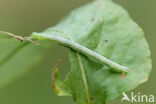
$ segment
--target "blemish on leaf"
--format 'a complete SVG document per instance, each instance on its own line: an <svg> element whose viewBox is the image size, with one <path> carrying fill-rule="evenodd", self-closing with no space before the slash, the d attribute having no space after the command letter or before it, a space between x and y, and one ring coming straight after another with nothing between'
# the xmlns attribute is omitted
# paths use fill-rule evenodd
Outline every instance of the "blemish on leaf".
<svg viewBox="0 0 156 104"><path fill-rule="evenodd" d="M53 70L52 75L52 81L55 81L55 72Z"/></svg>
<svg viewBox="0 0 156 104"><path fill-rule="evenodd" d="M55 87L57 86L53 85L53 88L57 95L59 92L59 90Z"/></svg>
<svg viewBox="0 0 156 104"><path fill-rule="evenodd" d="M106 44L108 41L109 40L105 40Z"/></svg>
<svg viewBox="0 0 156 104"><path fill-rule="evenodd" d="M55 77L57 73L57 68L59 65L61 61L61 59L59 59L56 64L57 65L53 68L52 72L52 76L53 88L57 95L59 92L59 91L56 86L55 83Z"/></svg>
<svg viewBox="0 0 156 104"><path fill-rule="evenodd" d="M59 59L56 64L54 68L52 70L52 80L54 83L55 79L55 73L57 68L61 62L61 59Z"/></svg>
<svg viewBox="0 0 156 104"><path fill-rule="evenodd" d="M90 101L94 101L94 98L92 97L91 96Z"/></svg>
<svg viewBox="0 0 156 104"><path fill-rule="evenodd" d="M53 85L53 89L56 89L56 87L57 86Z"/></svg>
<svg viewBox="0 0 156 104"><path fill-rule="evenodd" d="M101 16L99 20L101 22L103 22L103 18Z"/></svg>
<svg viewBox="0 0 156 104"><path fill-rule="evenodd" d="M125 77L125 74L122 73L121 76L122 81Z"/></svg>

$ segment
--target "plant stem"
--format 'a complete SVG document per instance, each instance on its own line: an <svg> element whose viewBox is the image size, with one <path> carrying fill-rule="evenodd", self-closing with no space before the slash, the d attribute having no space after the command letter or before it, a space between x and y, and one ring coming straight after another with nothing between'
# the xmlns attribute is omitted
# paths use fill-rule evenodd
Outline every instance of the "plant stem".
<svg viewBox="0 0 156 104"><path fill-rule="evenodd" d="M43 40L44 39L48 39L57 41L61 44L67 47L69 47L79 52L80 53L81 53L89 57L91 57L95 59L103 64L105 64L109 66L115 70L115 71L120 72L128 72L129 68L126 67L118 64L119 63L114 62L109 59L108 59L105 57L85 47L75 42L65 38L58 36L50 35L46 33L33 33L32 37Z"/></svg>

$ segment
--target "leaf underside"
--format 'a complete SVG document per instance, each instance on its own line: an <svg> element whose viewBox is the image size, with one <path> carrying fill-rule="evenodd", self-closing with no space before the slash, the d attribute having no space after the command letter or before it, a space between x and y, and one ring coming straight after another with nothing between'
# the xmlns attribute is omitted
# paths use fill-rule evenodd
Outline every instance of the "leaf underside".
<svg viewBox="0 0 156 104"><path fill-rule="evenodd" d="M49 50L51 46L51 42L43 42L37 41L42 45L36 46L35 45L28 42L24 42L22 43L18 40L12 37L5 33L0 33L0 88L4 87L6 85L10 82L17 77L22 75L23 74L24 74L29 71L27 70L33 69L34 66L40 63L44 56L46 56L47 51Z"/></svg>
<svg viewBox="0 0 156 104"><path fill-rule="evenodd" d="M126 74L125 78L121 78L121 73L116 73L110 69L112 68L107 65L102 64L87 56L87 54L83 54L72 49L71 48L69 56L71 65L71 70L63 82L58 79L58 75L54 83L56 91L57 88L57 94L61 96L66 95L72 95L76 103L77 104L102 104L117 97L123 93L121 92L126 92L135 88L139 85L147 80L151 70L151 65L150 52L149 47L144 37L144 33L136 23L132 20L127 12L122 8L110 0L98 0L98 1L88 4L71 12L64 20L54 27L52 27L41 33L35 33L31 36L41 39L49 39L54 40L47 37L52 36L60 37L64 38L79 44L107 58L119 64L130 68L130 71Z"/></svg>

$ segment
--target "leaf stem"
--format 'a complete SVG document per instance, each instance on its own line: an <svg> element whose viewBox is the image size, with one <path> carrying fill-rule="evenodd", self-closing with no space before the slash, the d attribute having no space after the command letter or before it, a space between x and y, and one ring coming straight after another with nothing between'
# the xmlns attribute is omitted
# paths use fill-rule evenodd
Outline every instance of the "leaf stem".
<svg viewBox="0 0 156 104"><path fill-rule="evenodd" d="M109 59L108 59L105 57L87 48L75 42L65 38L58 36L50 35L46 33L33 33L32 37L43 40L44 39L48 39L57 41L61 44L65 46L73 49L89 57L91 57L95 59L103 64L105 64L109 66L115 70L115 71L120 72L128 72L129 70L130 69L117 63L112 61Z"/></svg>

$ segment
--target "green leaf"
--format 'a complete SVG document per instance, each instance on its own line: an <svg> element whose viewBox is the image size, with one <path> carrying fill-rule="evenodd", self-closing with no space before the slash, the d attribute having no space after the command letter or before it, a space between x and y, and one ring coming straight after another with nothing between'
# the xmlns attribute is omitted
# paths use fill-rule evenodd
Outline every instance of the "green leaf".
<svg viewBox="0 0 156 104"><path fill-rule="evenodd" d="M62 82L59 78L58 74L58 70L56 67L53 71L53 84L54 82L53 88L58 96L71 96L71 92L70 91Z"/></svg>
<svg viewBox="0 0 156 104"><path fill-rule="evenodd" d="M122 8L110 0L99 0L94 2L77 9L72 12L62 21L54 27L52 27L41 33L33 33L33 37L40 39L46 39L55 40L59 42L63 46L69 47L70 51L69 55L71 66L71 70L65 80L61 82L60 80L56 87L60 87L58 91L62 91L67 92L72 95L76 103L77 104L102 104L117 97L123 93L121 92L126 92L135 88L139 85L147 80L149 75L151 71L151 65L150 52L149 47L144 37L144 33L136 23L132 20L127 12ZM123 79L123 74L126 76ZM124 72L120 73L117 72Z"/></svg>
<svg viewBox="0 0 156 104"><path fill-rule="evenodd" d="M40 63L43 58L46 54L48 50L51 46L50 42L43 42L37 41L42 45L37 46L29 42L24 42L22 43L18 40L10 36L6 33L2 33L1 31L0 36L0 88L4 87L7 84L17 77L22 75L23 74L24 74L29 71L27 70L33 69L34 66Z"/></svg>

